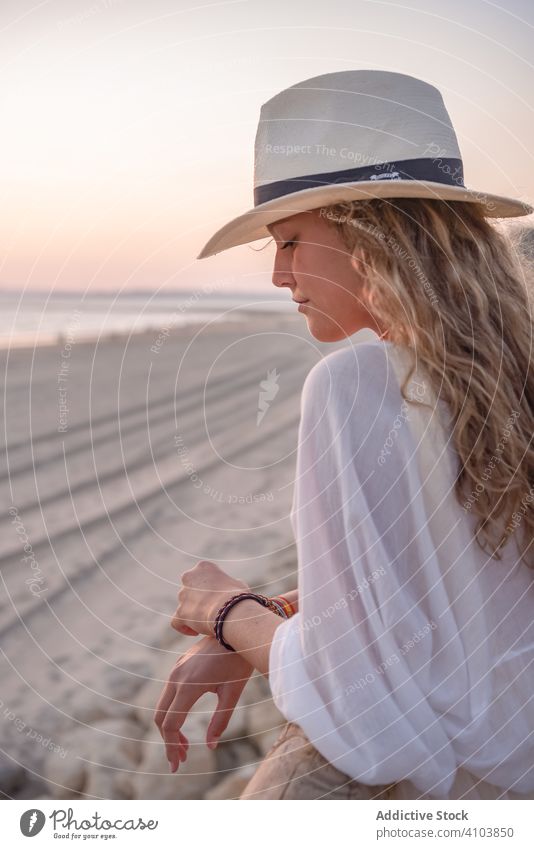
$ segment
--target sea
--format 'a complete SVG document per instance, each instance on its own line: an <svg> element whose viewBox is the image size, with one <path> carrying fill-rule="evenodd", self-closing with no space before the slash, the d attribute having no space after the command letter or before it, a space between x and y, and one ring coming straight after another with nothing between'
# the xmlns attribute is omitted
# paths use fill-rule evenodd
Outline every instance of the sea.
<svg viewBox="0 0 534 849"><path fill-rule="evenodd" d="M149 291L131 293L111 292L71 292L13 291L0 291L0 348L56 344L70 335L75 335L77 340L102 338L109 335L138 333L212 321L245 320L250 313L267 312L283 313L294 312L295 308L288 292L261 294L254 292L207 293L202 290L181 290L175 293L157 293Z"/></svg>

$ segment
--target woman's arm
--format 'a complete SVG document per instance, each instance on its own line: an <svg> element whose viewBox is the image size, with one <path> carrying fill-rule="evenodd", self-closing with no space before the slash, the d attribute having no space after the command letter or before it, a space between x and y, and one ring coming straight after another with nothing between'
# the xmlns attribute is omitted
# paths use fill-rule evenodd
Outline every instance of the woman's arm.
<svg viewBox="0 0 534 849"><path fill-rule="evenodd" d="M245 599L232 607L225 618L223 626L223 634L225 642L229 644L256 669L267 678L269 673L269 657L271 644L275 630L281 625L284 620L270 610L261 606L258 602L251 599Z"/></svg>
<svg viewBox="0 0 534 849"><path fill-rule="evenodd" d="M193 568L182 573L182 585L178 595L178 605L172 620L172 627L180 633L193 636L200 633L210 636L214 635L215 620L221 607L228 599L241 592L250 591L245 583L230 576L211 561L199 561ZM269 654L274 631L284 620L279 616L252 599L245 599L234 605L226 615L223 626L224 639L239 654L263 675L267 677L269 673Z"/></svg>

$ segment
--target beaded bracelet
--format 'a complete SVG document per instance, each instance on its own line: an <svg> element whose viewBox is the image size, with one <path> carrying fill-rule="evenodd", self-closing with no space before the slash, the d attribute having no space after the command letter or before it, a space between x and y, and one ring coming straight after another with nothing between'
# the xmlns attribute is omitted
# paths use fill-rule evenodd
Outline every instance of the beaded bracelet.
<svg viewBox="0 0 534 849"><path fill-rule="evenodd" d="M287 600L284 596L280 595L271 599L276 602L281 601L288 618L295 614L296 611L292 603Z"/></svg>
<svg viewBox="0 0 534 849"><path fill-rule="evenodd" d="M226 642L222 635L222 629L225 618L232 607L240 601L249 598L258 602L262 605L278 615L283 616L280 605L263 595L245 591L237 594L228 599L221 607L216 615L214 628L215 636L219 643L228 650L235 651L235 649Z"/></svg>
<svg viewBox="0 0 534 849"><path fill-rule="evenodd" d="M277 597L271 597L270 600L271 604L275 606L275 612L280 616L285 619L289 618L290 615L284 604L280 602Z"/></svg>

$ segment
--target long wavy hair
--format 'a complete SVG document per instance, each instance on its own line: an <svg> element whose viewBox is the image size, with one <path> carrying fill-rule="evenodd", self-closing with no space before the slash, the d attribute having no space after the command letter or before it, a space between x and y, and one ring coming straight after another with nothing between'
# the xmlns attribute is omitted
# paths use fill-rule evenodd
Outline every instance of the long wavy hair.
<svg viewBox="0 0 534 849"><path fill-rule="evenodd" d="M436 396L446 401L451 414L453 444L460 461L454 492L465 510L477 516L476 540L485 553L500 560L502 547L514 536L522 562L534 569L532 543L534 536L534 371L532 367L534 262L523 249L521 231L508 228L487 218L481 203L418 199L372 199L338 204L319 210L327 222L337 229L364 278L363 298L381 327L387 328L387 340L415 350L414 363L401 389L406 403L418 403L406 395L406 386L415 368L423 366Z"/></svg>

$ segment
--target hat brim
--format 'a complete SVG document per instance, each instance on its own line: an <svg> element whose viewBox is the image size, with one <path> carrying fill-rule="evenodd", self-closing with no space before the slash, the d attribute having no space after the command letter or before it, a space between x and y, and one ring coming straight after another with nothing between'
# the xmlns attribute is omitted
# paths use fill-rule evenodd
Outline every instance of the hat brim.
<svg viewBox="0 0 534 849"><path fill-rule="evenodd" d="M482 193L475 190L433 182L406 180L387 181L383 180L320 186L299 191L261 204L233 219L215 232L198 254L197 259L209 257L235 246L249 243L270 236L267 226L297 213L345 201L379 198L427 198L456 201L478 202L484 206L486 217L501 218L524 216L534 212L533 207L519 200L498 195Z"/></svg>

